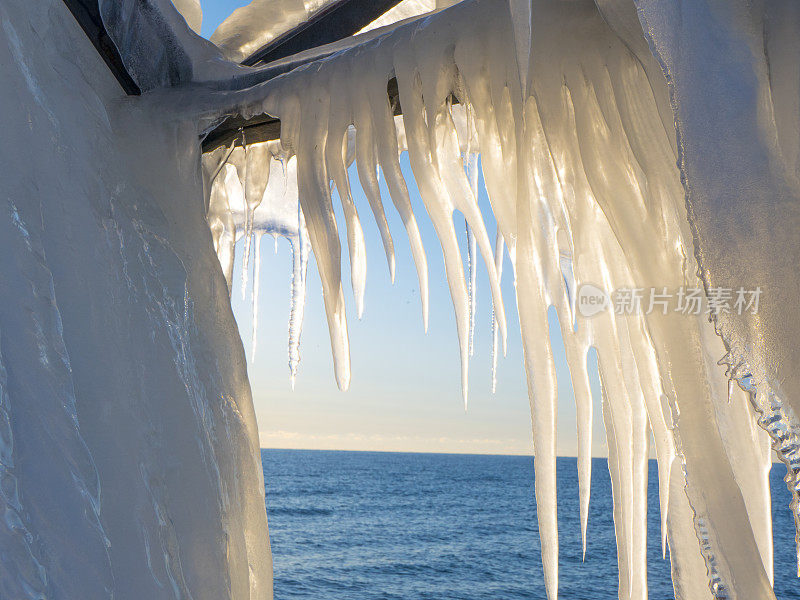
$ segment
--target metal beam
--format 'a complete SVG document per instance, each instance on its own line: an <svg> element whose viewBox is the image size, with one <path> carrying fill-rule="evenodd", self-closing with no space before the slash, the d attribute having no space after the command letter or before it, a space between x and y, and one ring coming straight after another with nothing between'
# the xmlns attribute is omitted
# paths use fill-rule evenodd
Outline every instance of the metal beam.
<svg viewBox="0 0 800 600"><path fill-rule="evenodd" d="M98 0L65 0L63 1L107 65L127 95L141 95L141 90L128 72L115 45L107 33L100 14Z"/></svg>
<svg viewBox="0 0 800 600"><path fill-rule="evenodd" d="M355 34L376 19L398 4L401 0L338 0L321 9L297 27L279 36L244 60L242 64L248 66L259 66L317 47L340 40Z"/></svg>
<svg viewBox="0 0 800 600"><path fill-rule="evenodd" d="M279 139L281 129L279 120L266 114L257 116L249 120L245 120L240 116L229 117L219 126L206 135L202 142L202 152L209 152L221 146L229 146L233 143L238 146L243 145L243 141L251 143L270 141Z"/></svg>

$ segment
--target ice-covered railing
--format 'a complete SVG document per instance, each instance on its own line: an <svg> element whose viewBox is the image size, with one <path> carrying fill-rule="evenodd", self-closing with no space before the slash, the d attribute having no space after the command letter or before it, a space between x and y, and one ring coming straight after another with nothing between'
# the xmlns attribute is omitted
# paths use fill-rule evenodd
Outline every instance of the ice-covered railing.
<svg viewBox="0 0 800 600"><path fill-rule="evenodd" d="M298 199L322 280L337 382L346 389L350 371L339 237L332 204L331 180L344 207L355 297L363 299L363 240L348 184L348 137L355 130L354 153L359 179L380 229L391 270L394 240L387 227L376 173L378 165L404 223L419 275L424 321L427 317L427 269L424 251L398 160L403 136L420 194L441 242L456 320L465 396L473 308L453 220L454 210L462 212L487 268L500 340L506 337L498 267L465 164L478 152L498 231L496 249L507 247L513 263L533 422L539 528L548 597L557 598L558 572L555 478L556 382L546 314L551 305L557 309L576 399L581 523L585 541L588 517L592 407L586 363L589 348L597 348L603 393L603 413L613 488L620 598L646 598L646 522L648 453L651 434L658 460L662 545L669 544L676 598L772 598L772 547L769 487L770 441L788 467L796 515L798 472L796 371L791 332L800 326L794 309L783 326L773 303L791 297L797 285L792 265L797 217L796 133L797 77L784 56L796 56L797 43L784 12L793 10L785 1L754 7L742 2L637 2L606 0L573 2L468 0L446 11L415 21L262 85L212 101L203 119L213 119L215 101L245 117L266 113L281 119L282 160L296 159ZM764 288L767 315L706 312L605 310L588 319L577 310L580 293L595 290L677 290L702 286L711 298L712 288ZM210 222L214 228L233 216L223 210L221 186L239 186L239 203L251 207L249 189L260 190L267 161L252 166L246 157L234 171L224 164L211 189ZM219 228L218 249L227 258L239 230L250 240L258 209L248 208L231 229ZM401 135L386 94L388 80L396 77L403 114ZM766 235L774 234L785 256L775 257ZM723 41L699 45L713 27ZM743 119L750 134L739 139L736 119ZM459 126L454 101L462 105L465 125ZM713 113L716 131L702 124ZM776 210L783 222L761 217ZM758 215L747 203L758 199ZM730 103L710 104L709 96Z"/></svg>
<svg viewBox="0 0 800 600"><path fill-rule="evenodd" d="M271 41L301 24L314 14L337 0L254 0L234 11L215 31L210 38L230 60L240 62Z"/></svg>

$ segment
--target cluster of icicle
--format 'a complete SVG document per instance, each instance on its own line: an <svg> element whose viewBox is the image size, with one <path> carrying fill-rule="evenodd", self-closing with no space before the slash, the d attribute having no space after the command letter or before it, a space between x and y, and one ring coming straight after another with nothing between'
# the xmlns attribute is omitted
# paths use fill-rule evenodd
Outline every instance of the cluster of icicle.
<svg viewBox="0 0 800 600"><path fill-rule="evenodd" d="M270 233L290 236L295 246L295 280L303 279L305 222L322 283L337 382L342 389L349 385L350 365L338 226L334 214L331 181L343 207L351 268L350 278L359 316L363 308L366 257L358 211L351 194L347 168L352 159L381 234L390 271L394 273L394 240L387 224L377 176L382 174L411 246L419 280L423 323L428 320L426 257L398 157L406 149L421 197L440 241L456 320L466 401L477 252L483 256L492 294L495 348L507 338L499 267L506 248L513 266L533 425L537 511L548 599L558 598L558 546L556 486L557 386L546 313L556 307L571 374L577 411L580 517L585 555L591 469L592 404L586 356L592 346L598 351L603 396L602 403L614 499L620 598L646 599L647 485L651 434L658 463L662 548L669 546L676 598L773 598L771 507L768 477L771 461L769 431L784 462L797 461L796 423L761 391L745 390L752 377L741 356L734 362L706 314L661 313L618 315L609 309L588 320L576 314L576 290L588 283L605 290L701 287L686 208L669 90L660 65L646 45L633 3L583 2L468 0L450 9L407 24L240 94L233 103L244 117L266 113L281 119L281 145L219 151L206 162L215 175L208 215L220 259L230 282L234 240ZM284 164L296 165L298 212L282 191L265 192L277 149ZM479 163L499 231L492 245L476 200ZM466 218L470 273L465 278L454 215L457 209ZM402 118L387 97L387 83L396 77ZM268 214L291 216L287 230ZM718 363L732 364L726 374Z"/></svg>
<svg viewBox="0 0 800 600"><path fill-rule="evenodd" d="M257 341L258 309L258 294L260 282L261 239L266 234L273 235L277 251L277 238L282 237L289 241L292 251L291 303L289 321L289 367L293 388L300 359L299 348L305 302L307 264L311 248L302 211L299 207L296 180L296 158L285 158L278 142L261 142L220 148L203 156L203 166L206 185L210 192L207 209L207 217L215 249L228 284L229 294L233 291L233 276L236 242L243 239L242 294L246 294L250 266L252 261L252 334L251 361L255 357Z"/></svg>

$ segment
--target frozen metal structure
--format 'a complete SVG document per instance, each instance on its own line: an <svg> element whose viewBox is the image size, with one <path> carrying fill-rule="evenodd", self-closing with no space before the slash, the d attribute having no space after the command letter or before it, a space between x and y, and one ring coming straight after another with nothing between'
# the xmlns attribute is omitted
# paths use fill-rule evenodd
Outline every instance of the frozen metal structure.
<svg viewBox="0 0 800 600"><path fill-rule="evenodd" d="M93 0L10 1L0 5L0 95L4 191L0 207L0 497L0 598L271 598L271 562L255 423L242 345L230 309L234 245L244 243L245 274L253 247L266 233L288 237L295 249L288 348L290 376L297 375L307 259L313 249L323 286L337 383L349 386L350 368L339 235L332 202L342 202L356 311L363 310L366 256L358 211L349 188L352 162L379 228L392 276L395 238L389 230L378 183L380 172L403 221L419 277L423 322L427 324L428 264L397 155L406 150L427 212L440 239L456 318L465 402L474 311L475 263L480 250L492 293L496 353L505 345L506 325L499 281L503 252L512 258L534 432L536 498L547 597L559 594L555 474L556 384L546 315L552 305L558 313L577 403L580 507L584 545L587 536L592 418L604 419L613 489L620 599L646 599L646 489L650 436L658 459L662 546L669 549L676 598L774 599L769 474L772 450L785 465L796 523L800 524L800 319L797 312L800 208L800 5L790 0L466 0L462 1L257 0L233 13L207 42L196 34L202 16L199 0ZM610 309L588 318L579 305L585 290L678 290L701 287L709 311ZM604 414L593 417L586 362L590 347L599 352ZM499 229L492 244L476 201L479 163ZM466 278L453 220L456 209L467 219L469 268ZM759 290L760 306L737 311L728 291Z"/></svg>

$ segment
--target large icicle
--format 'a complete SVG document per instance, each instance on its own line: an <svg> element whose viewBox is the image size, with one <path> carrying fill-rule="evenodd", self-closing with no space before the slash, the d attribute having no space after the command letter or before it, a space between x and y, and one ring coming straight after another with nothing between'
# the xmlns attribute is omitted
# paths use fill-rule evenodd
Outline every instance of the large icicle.
<svg viewBox="0 0 800 600"><path fill-rule="evenodd" d="M687 187L687 205L695 243L695 252L706 290L734 287L761 291L758 313L730 314L724 312L714 315L715 327L729 349L726 358L741 386L749 393L762 425L771 435L776 452L787 468L786 482L793 497L792 503L797 531L798 575L800 571L800 374L797 353L792 350L800 333L800 320L786 317L787 307L794 306L800 290L800 280L790 275L799 260L795 232L800 216L800 186L798 182L798 83L797 4L786 0L752 5L741 0L726 3L708 0L685 6L674 2L636 1L650 43L669 81L678 138L681 144L681 170L693 184ZM710 27L716 32L713 43L696 34Z"/></svg>

